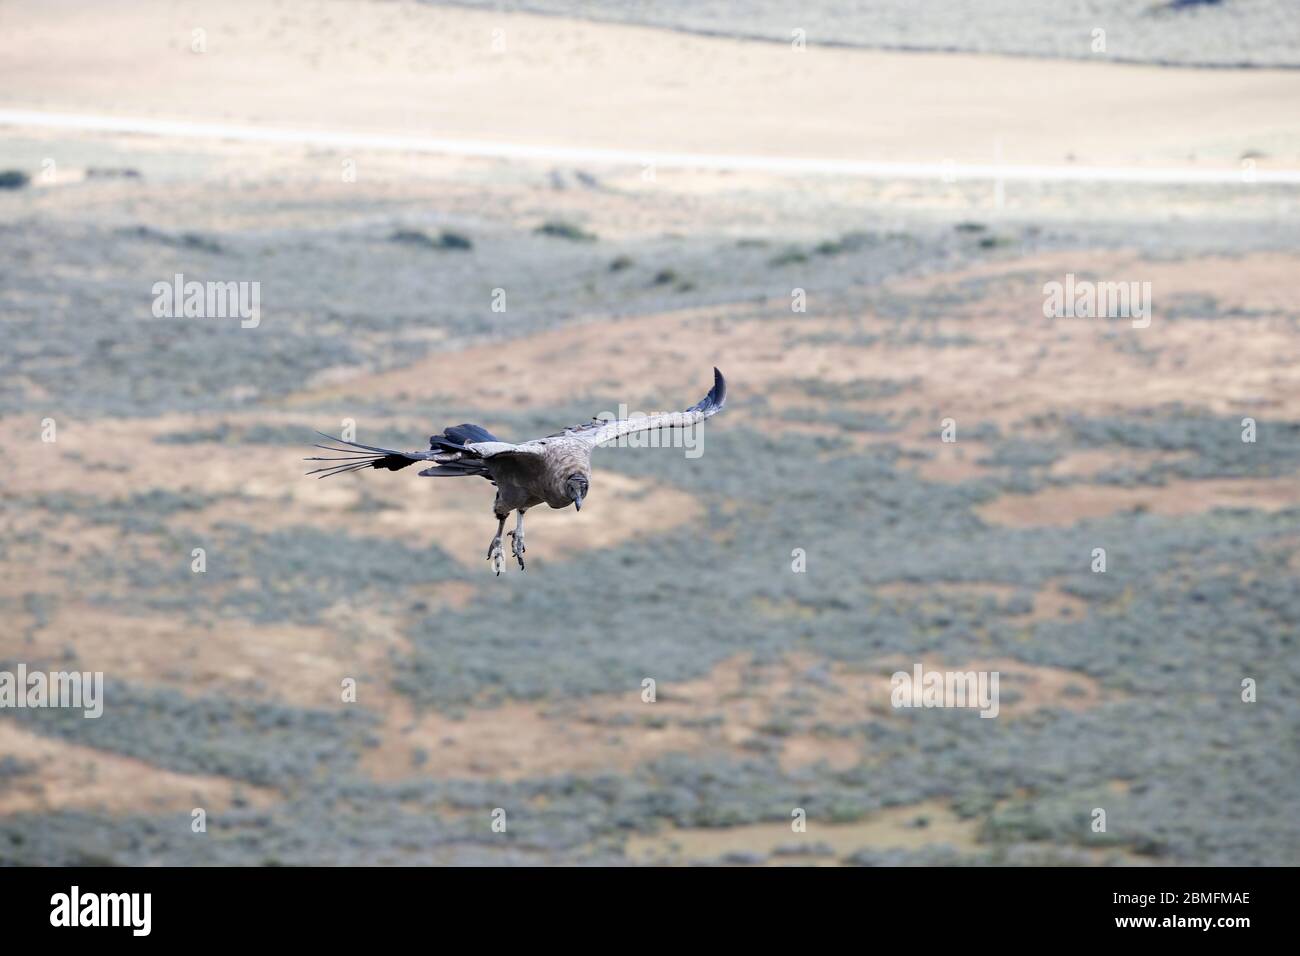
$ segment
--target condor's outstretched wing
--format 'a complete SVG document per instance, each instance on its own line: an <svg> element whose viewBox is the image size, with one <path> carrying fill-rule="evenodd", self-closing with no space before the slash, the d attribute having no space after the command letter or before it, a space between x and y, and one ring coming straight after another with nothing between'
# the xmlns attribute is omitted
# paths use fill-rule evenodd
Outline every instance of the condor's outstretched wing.
<svg viewBox="0 0 1300 956"><path fill-rule="evenodd" d="M558 435L583 439L597 445L603 444L633 433L668 428L683 428L699 423L721 411L726 402L726 382L721 372L715 366L713 387L701 401L683 411L641 416L624 419L608 420L594 419L590 423L568 429Z"/></svg>

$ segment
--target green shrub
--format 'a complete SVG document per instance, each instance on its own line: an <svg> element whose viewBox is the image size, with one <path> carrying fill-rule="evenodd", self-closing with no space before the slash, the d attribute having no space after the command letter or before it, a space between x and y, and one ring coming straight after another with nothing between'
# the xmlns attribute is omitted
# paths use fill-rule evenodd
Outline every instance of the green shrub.
<svg viewBox="0 0 1300 956"><path fill-rule="evenodd" d="M546 236L581 242L592 242L597 239L596 235L588 232L574 224L559 220L549 220L538 227L534 232Z"/></svg>
<svg viewBox="0 0 1300 956"><path fill-rule="evenodd" d="M30 181L28 174L19 170L6 170L0 172L0 189L11 189L15 190L25 187Z"/></svg>

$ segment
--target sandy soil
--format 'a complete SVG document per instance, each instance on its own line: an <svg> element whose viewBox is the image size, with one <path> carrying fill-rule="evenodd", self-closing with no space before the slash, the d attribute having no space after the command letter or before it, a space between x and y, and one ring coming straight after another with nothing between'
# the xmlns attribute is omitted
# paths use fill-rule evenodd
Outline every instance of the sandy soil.
<svg viewBox="0 0 1300 956"><path fill-rule="evenodd" d="M14 786L0 790L0 814L38 813L74 809L91 809L120 815L145 809L156 812L187 811L200 807L212 813L229 808L235 800L264 807L274 801L273 795L259 788L213 776L182 774L152 766L146 761L110 754L96 749L58 741L24 731L7 720L0 723L0 753L36 768Z"/></svg>
<svg viewBox="0 0 1300 956"><path fill-rule="evenodd" d="M1259 70L1235 72L823 48L797 54L784 45L675 34L647 28L416 5L335 0L293 5L259 2L22 0L4 5L0 45L0 104L12 107L377 131L546 145L899 161L1103 165L1212 163L1236 167L1246 151L1264 153L1257 165L1295 168L1300 160L1300 122L1291 108L1300 96L1300 72ZM195 30L203 30L204 53L191 52ZM504 52L494 52L494 30L504 38Z"/></svg>
<svg viewBox="0 0 1300 956"><path fill-rule="evenodd" d="M978 510L990 522L1012 527L1068 526L1080 521L1132 510L1140 510L1167 515L1182 515L1202 513L1219 508L1257 509L1269 512L1300 507L1300 488L1292 476L1271 480L1220 480L1172 482L1160 488L1060 488L1023 496L1005 496Z"/></svg>

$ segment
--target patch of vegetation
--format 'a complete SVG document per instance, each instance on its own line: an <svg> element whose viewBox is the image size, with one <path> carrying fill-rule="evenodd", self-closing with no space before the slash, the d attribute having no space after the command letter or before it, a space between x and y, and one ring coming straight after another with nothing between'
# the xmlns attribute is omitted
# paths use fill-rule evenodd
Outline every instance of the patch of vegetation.
<svg viewBox="0 0 1300 956"><path fill-rule="evenodd" d="M593 233L587 231L575 224L561 220L548 220L536 228L535 233L542 235L577 242L593 242L597 240L597 236Z"/></svg>
<svg viewBox="0 0 1300 956"><path fill-rule="evenodd" d="M301 446L308 446L321 439L312 430L294 425L268 425L262 424L238 425L223 421L217 424L196 429L163 433L154 437L155 443L167 445L186 445L203 443Z"/></svg>
<svg viewBox="0 0 1300 956"><path fill-rule="evenodd" d="M917 379L906 380L874 378L856 379L845 382L832 382L818 378L798 378L777 382L778 386L795 387L810 397L835 402L859 402L893 397L916 387L918 383Z"/></svg>
<svg viewBox="0 0 1300 956"><path fill-rule="evenodd" d="M23 761L11 755L2 755L0 759L0 793L5 788L8 779L20 777L31 773L37 769L37 764L27 761Z"/></svg>
<svg viewBox="0 0 1300 956"><path fill-rule="evenodd" d="M832 256L860 250L876 243L878 239L875 234L864 232L851 232L841 235L838 239L823 241L813 248L817 255Z"/></svg>
<svg viewBox="0 0 1300 956"><path fill-rule="evenodd" d="M30 180L30 176L24 171L11 169L0 171L0 189L4 189L15 190L23 188L29 184Z"/></svg>
<svg viewBox="0 0 1300 956"><path fill-rule="evenodd" d="M310 527L280 529L265 533L240 525L227 525L208 535L189 535L208 552L208 570L197 587L192 577L180 593L182 606L208 606L208 613L219 617L239 617L262 623L281 621L312 622L320 620L342 593L380 602L405 599L414 589L461 577L460 567L438 546L419 547L381 538L362 537ZM189 573L187 564L157 569L157 594L146 597L147 602L163 610L169 606L168 594ZM274 587L248 584L274 580Z"/></svg>
<svg viewBox="0 0 1300 956"><path fill-rule="evenodd" d="M1009 237L998 235L991 235L989 236L982 236L978 241L979 248L984 249L992 249L1010 246L1014 244L1015 240Z"/></svg>
<svg viewBox="0 0 1300 956"><path fill-rule="evenodd" d="M85 172L86 179L141 179L142 175L139 170L128 167L88 167Z"/></svg>
<svg viewBox="0 0 1300 956"><path fill-rule="evenodd" d="M183 249L218 254L224 250L217 241L195 232L188 232L173 234L146 225L139 225L119 229L118 234L122 236L161 244Z"/></svg>
<svg viewBox="0 0 1300 956"><path fill-rule="evenodd" d="M776 267L781 267L790 265L807 263L809 260L807 253L796 247L790 247L769 260L769 265Z"/></svg>
<svg viewBox="0 0 1300 956"><path fill-rule="evenodd" d="M897 431L901 427L888 416L842 408L834 408L821 410L795 407L784 410L780 417L785 420L795 422L825 422L851 432L860 432L881 433Z"/></svg>
<svg viewBox="0 0 1300 956"><path fill-rule="evenodd" d="M1063 452L1057 444L1012 438L998 443L992 454L977 459L978 464L989 467L1005 467L1018 469L1047 468L1063 457Z"/></svg>
<svg viewBox="0 0 1300 956"><path fill-rule="evenodd" d="M1273 477L1294 473L1300 466L1300 422L1257 420L1255 442L1244 442L1242 416L1211 416L1175 408L1151 409L1141 416L1091 418L1074 414L1059 420L1045 416L1034 420L1037 424L1056 424L1064 430L1074 448L1127 448L1153 452L1179 453L1175 458L1137 467L1114 469L1093 479L1109 483L1161 484L1174 479Z"/></svg>
<svg viewBox="0 0 1300 956"><path fill-rule="evenodd" d="M390 241L410 246L435 250L466 251L473 248L472 240L460 233L443 229L436 238L421 230L409 229L398 229L391 234Z"/></svg>
<svg viewBox="0 0 1300 956"><path fill-rule="evenodd" d="M256 785L275 786L310 780L331 767L336 772L355 763L368 729L377 721L360 708L343 707L312 710L290 707L263 700L207 695L188 695L169 688L138 685L112 679L110 674L104 682L104 712L98 719L85 720L80 710L57 708L16 712L12 719L27 729L82 745L142 759L180 772L219 775ZM286 675L267 674L268 679L283 679Z"/></svg>

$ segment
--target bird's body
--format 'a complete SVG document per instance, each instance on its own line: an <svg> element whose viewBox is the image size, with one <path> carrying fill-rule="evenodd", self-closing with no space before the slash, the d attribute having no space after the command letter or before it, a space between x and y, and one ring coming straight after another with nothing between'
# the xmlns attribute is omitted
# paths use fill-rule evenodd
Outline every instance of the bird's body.
<svg viewBox="0 0 1300 956"><path fill-rule="evenodd" d="M590 482L592 445L582 440L562 437L553 437L537 441L544 455L500 455L487 459L487 467L497 487L497 513L528 509L543 503L557 510L573 504L565 488L568 476L579 475Z"/></svg>
<svg viewBox="0 0 1300 956"><path fill-rule="evenodd" d="M573 504L578 511L590 488L592 451L599 445L635 432L693 426L722 410L726 397L726 383L716 368L713 388L701 402L682 412L606 421L599 419L545 437L517 444L502 441L480 426L469 424L454 426L430 438L430 451L402 452L335 439L343 447L317 446L346 456L333 458L313 457L306 460L343 462L308 472L325 477L366 468L399 470L422 460L435 463L418 474L429 477L455 477L475 475L489 479L497 488L494 510L499 526L487 553L498 575L502 570L501 537L505 521L513 510L518 516L516 528L511 532L513 553L522 568L524 564L523 516L528 509L544 504L558 510Z"/></svg>

